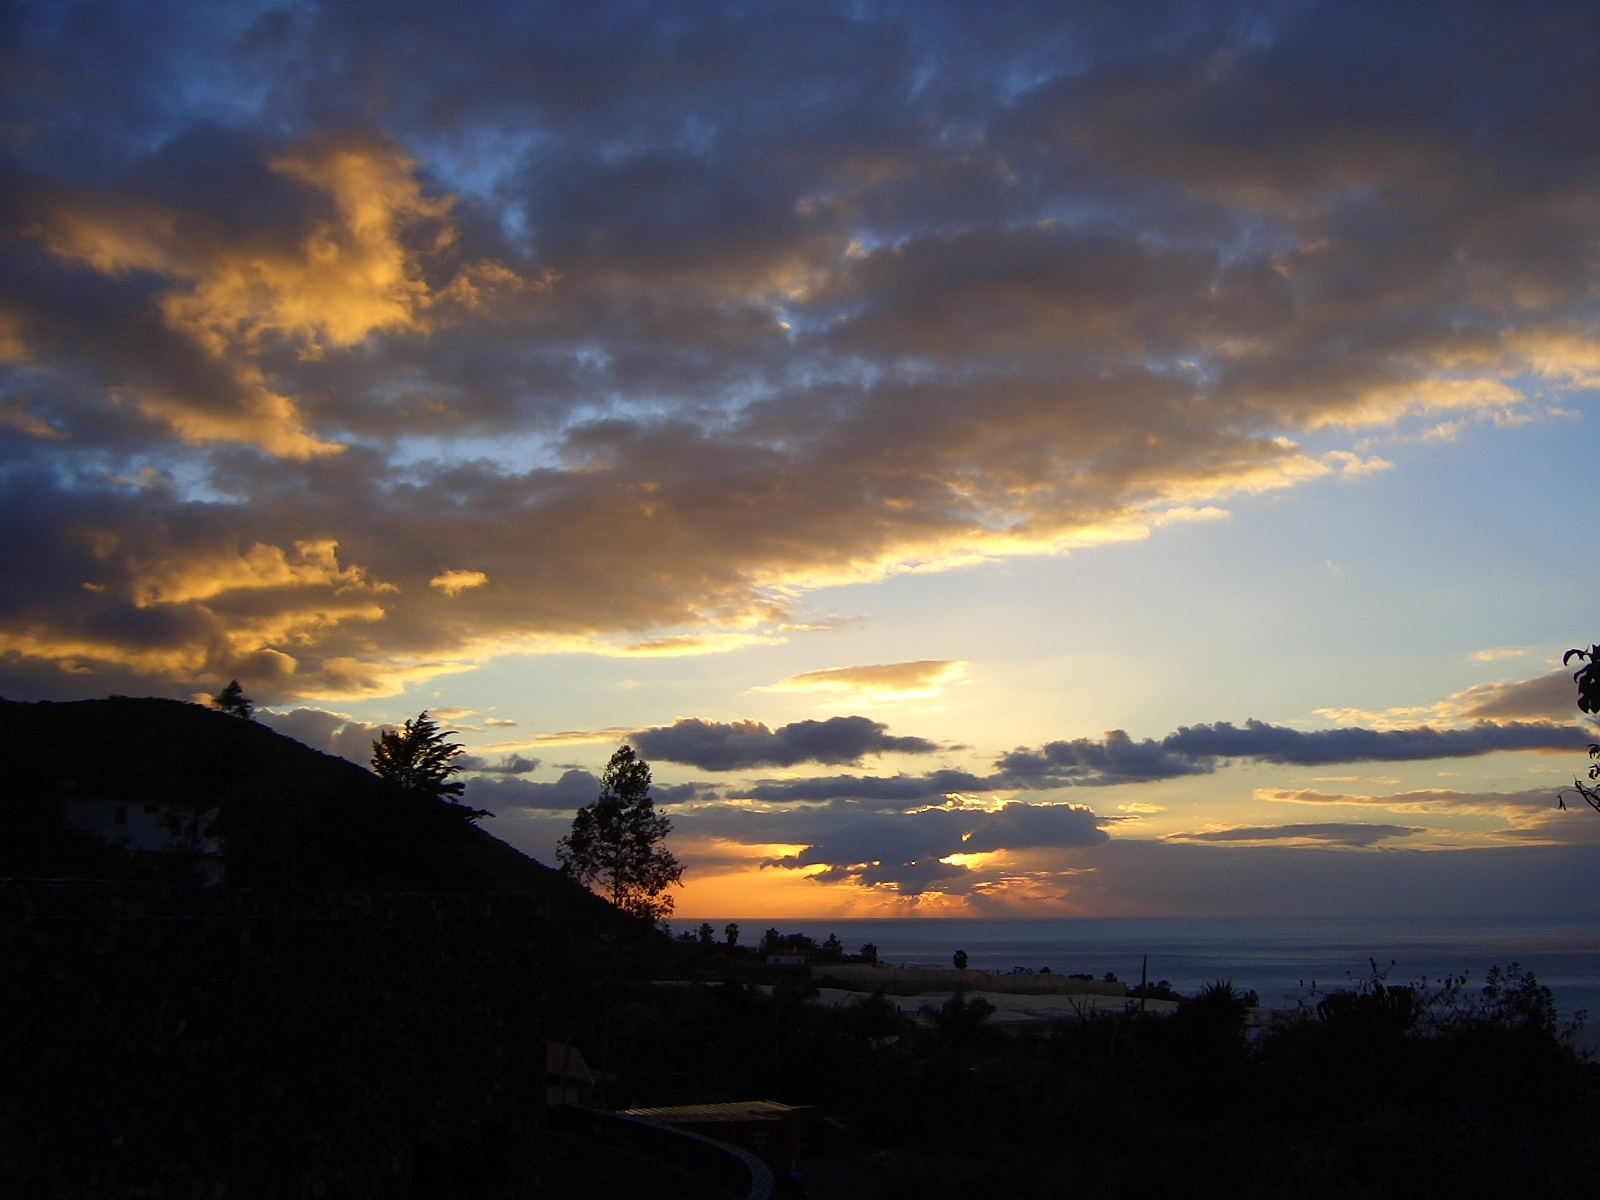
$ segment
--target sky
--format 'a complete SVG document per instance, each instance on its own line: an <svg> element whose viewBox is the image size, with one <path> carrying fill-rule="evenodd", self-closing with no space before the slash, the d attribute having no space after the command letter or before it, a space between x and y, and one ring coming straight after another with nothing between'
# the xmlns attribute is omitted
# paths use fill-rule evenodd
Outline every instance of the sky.
<svg viewBox="0 0 1600 1200"><path fill-rule="evenodd" d="M519 3L511 4L5 4L0 32L0 696L24 701L151 694L201 700L236 677L279 731L364 763L377 730L426 709L458 732L485 827L545 862L624 741L648 759L685 873L677 917L1600 914L1600 814L1556 795L1584 772L1591 738L1562 653L1600 640L1588 481L1600 392L1600 17L1593 4Z"/></svg>

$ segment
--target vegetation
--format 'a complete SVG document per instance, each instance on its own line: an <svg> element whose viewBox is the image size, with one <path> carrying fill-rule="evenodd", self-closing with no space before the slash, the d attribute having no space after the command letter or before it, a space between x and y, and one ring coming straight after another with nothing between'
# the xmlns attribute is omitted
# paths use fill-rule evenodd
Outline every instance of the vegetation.
<svg viewBox="0 0 1600 1200"><path fill-rule="evenodd" d="M638 757L630 746L624 745L612 756L601 778L602 790L596 801L577 812L570 834L559 842L558 855L562 871L586 886L598 883L602 893L617 909L653 923L666 919L673 912L674 902L667 889L681 880L682 866L663 844L671 827L668 819L656 813L650 793L651 773L648 764Z"/></svg>
<svg viewBox="0 0 1600 1200"><path fill-rule="evenodd" d="M72 797L219 810L211 833L219 840L227 884L236 887L443 891L520 891L546 898L555 911L592 913L603 926L614 916L607 904L463 819L459 807L397 787L351 762L317 752L256 722L236 719L211 707L161 699L115 697L103 700L60 703L0 702L0 744L28 749L13 762L12 784L0 792L0 875L22 878L148 879L177 883L199 882L179 855L132 854L63 826L57 799Z"/></svg>
<svg viewBox="0 0 1600 1200"><path fill-rule="evenodd" d="M454 760L465 751L461 745L449 740L456 731L442 730L424 709L415 720L407 719L400 730L384 730L373 744L371 767L374 774L410 794L448 802L457 814L465 820L476 821L492 813L465 805L461 800L465 784L449 777L461 769Z"/></svg>
<svg viewBox="0 0 1600 1200"><path fill-rule="evenodd" d="M247 720L254 720L254 702L245 694L238 680L234 679L215 696L210 699L212 707L225 714Z"/></svg>
<svg viewBox="0 0 1600 1200"><path fill-rule="evenodd" d="M1573 675L1578 688L1578 706L1581 712L1600 716L1600 645L1592 645L1590 650L1571 649L1563 656L1563 665L1568 665L1574 657L1587 664ZM1580 797L1597 811L1600 811L1600 789L1575 779L1573 787ZM1600 778L1600 744L1590 744L1589 755L1593 761L1588 771L1588 777L1592 782ZM1558 794L1558 807L1565 809L1564 796Z"/></svg>
<svg viewBox="0 0 1600 1200"><path fill-rule="evenodd" d="M1513 964L1473 987L1458 977L1436 984L1392 984L1379 975L1345 988L1306 994L1298 1010L1261 1024L1252 1015L1252 997L1222 980L1183 1000L1174 1016L1131 1013L1019 1029L994 1026L982 998L957 996L912 1019L879 994L838 1009L822 1007L804 977L774 972L761 990L736 968L689 987L652 987L645 980L615 986L608 1034L615 1105L684 1104L756 1097L812 1106L827 1120L828 1170L855 1173L841 1193L885 1200L1058 1197L1417 1197L1590 1196L1600 1167L1600 1080L1560 1036L1549 990ZM551 997L581 1045L601 1038L598 996ZM737 960L693 942L676 944L685 967Z"/></svg>

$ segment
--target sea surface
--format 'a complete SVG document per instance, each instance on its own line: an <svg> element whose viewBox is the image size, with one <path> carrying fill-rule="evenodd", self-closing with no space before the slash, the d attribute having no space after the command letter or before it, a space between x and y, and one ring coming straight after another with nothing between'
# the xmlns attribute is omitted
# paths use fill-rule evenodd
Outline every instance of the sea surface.
<svg viewBox="0 0 1600 1200"><path fill-rule="evenodd" d="M1285 1008L1311 997L1312 987L1325 991L1368 980L1375 966L1393 983L1442 980L1446 975L1466 975L1468 988L1480 987L1491 966L1518 963L1552 989L1563 1023L1584 1009L1592 1016L1580 1040L1591 1045L1600 1040L1600 921L1585 919L1440 919L1436 918L1208 919L1097 918L1000 920L922 918L887 920L766 921L738 918L741 943L754 944L774 924L783 934L802 932L820 943L832 932L852 954L868 941L876 946L880 960L902 965L950 966L955 950L965 950L971 968L1006 971L1019 967L1061 973L1084 972L1137 984L1146 961L1149 981L1165 980L1184 995L1220 979L1257 992L1263 1006ZM711 922L720 940L727 919Z"/></svg>

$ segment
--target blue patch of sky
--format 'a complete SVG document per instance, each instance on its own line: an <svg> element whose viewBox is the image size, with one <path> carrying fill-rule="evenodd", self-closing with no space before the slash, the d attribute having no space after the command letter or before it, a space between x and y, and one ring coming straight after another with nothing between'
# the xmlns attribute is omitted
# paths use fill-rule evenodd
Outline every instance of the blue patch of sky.
<svg viewBox="0 0 1600 1200"><path fill-rule="evenodd" d="M389 464L396 475L418 481L440 468L487 463L508 474L526 474L534 471L562 469L558 436L545 432L519 434L500 434L471 437L449 437L415 436L398 439L389 452Z"/></svg>
<svg viewBox="0 0 1600 1200"><path fill-rule="evenodd" d="M522 172L528 160L541 150L556 143L557 137L542 130L524 127L498 128L481 125L443 132L431 138L413 134L408 140L408 146L448 191L471 197L489 205L505 203L507 185Z"/></svg>
<svg viewBox="0 0 1600 1200"><path fill-rule="evenodd" d="M201 452L169 452L122 454L106 451L53 446L31 461L47 463L59 487L65 491L104 491L110 488L130 494L156 489L166 491L178 502L221 505L243 505L249 497L219 488L208 454ZM6 467L20 467L26 460L19 458L5 462Z"/></svg>

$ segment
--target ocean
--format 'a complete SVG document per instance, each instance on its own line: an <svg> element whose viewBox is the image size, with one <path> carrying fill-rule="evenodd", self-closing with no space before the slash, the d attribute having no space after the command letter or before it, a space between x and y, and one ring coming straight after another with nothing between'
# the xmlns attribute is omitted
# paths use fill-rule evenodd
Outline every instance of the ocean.
<svg viewBox="0 0 1600 1200"><path fill-rule="evenodd" d="M738 918L741 943L754 944L770 925L787 934L801 932L820 942L832 932L852 954L868 941L876 946L881 962L949 966L955 951L965 950L971 968L1006 971L1018 967L1062 973L1085 972L1137 984L1145 957L1150 981L1167 980L1179 993L1190 994L1216 979L1257 992L1263 1006L1290 1008L1314 985L1324 991L1370 978L1373 960L1391 983L1441 980L1446 975L1466 974L1468 988L1480 987L1491 966L1518 963L1552 989L1563 1023L1585 1010L1594 1018L1580 1040L1593 1046L1600 1038L1600 925L1592 919L1441 919L1437 918L1237 919L1096 918L1003 920L925 918L885 920L764 921ZM727 919L711 922L720 941Z"/></svg>

